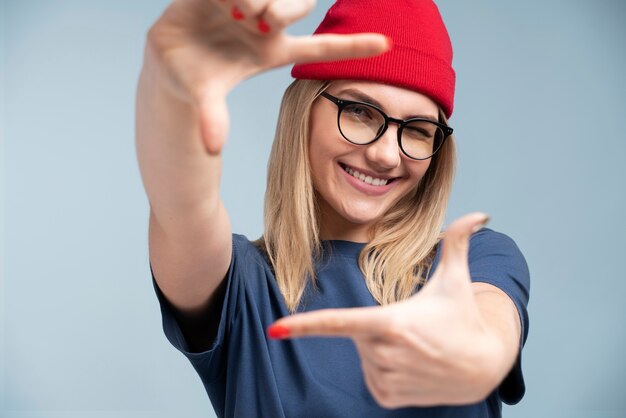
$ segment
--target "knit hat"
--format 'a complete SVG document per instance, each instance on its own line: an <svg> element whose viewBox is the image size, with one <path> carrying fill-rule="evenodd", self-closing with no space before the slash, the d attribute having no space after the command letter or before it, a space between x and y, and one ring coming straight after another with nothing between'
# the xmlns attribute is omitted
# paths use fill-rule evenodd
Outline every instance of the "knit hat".
<svg viewBox="0 0 626 418"><path fill-rule="evenodd" d="M438 9L433 0L338 0L329 10L314 34L336 33L341 34L372 32L384 34L393 41L390 50L378 56L329 62L295 64L290 74L297 79L335 80L340 79L374 81L414 90L428 96L440 105L447 117L452 116L455 82L455 73L452 67L453 52L449 36Z"/></svg>

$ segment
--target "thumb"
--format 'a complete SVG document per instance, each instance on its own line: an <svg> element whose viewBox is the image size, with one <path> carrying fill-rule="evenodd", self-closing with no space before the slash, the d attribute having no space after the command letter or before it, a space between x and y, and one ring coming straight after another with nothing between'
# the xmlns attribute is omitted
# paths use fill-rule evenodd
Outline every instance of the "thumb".
<svg viewBox="0 0 626 418"><path fill-rule="evenodd" d="M202 96L199 101L198 106L199 125L201 137L204 145L209 154L216 155L220 153L226 141L229 127L229 115L225 97L220 95Z"/></svg>
<svg viewBox="0 0 626 418"><path fill-rule="evenodd" d="M470 283L469 264L468 256L469 248L469 241L472 234L486 224L490 219L488 215L478 212L473 212L462 217L454 221L445 232L442 247L442 255L439 264L430 281L432 282L431 287L435 286L442 291L458 291L466 287Z"/></svg>

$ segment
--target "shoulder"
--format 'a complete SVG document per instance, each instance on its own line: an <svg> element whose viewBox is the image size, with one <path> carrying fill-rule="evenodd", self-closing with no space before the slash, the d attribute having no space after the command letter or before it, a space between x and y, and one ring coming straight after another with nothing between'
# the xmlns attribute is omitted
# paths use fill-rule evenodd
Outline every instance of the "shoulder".
<svg viewBox="0 0 626 418"><path fill-rule="evenodd" d="M249 287L259 286L266 287L266 279L275 276L270 261L264 249L264 245L261 240L250 241L245 235L232 233L233 253L231 263L231 269L233 273L245 278L245 286Z"/></svg>
<svg viewBox="0 0 626 418"><path fill-rule="evenodd" d="M471 235L470 242L469 255L470 259L474 256L479 256L489 254L514 255L518 257L524 258L522 253L516 242L507 234L488 228L482 228Z"/></svg>
<svg viewBox="0 0 626 418"><path fill-rule="evenodd" d="M468 256L468 262L472 281L488 282L501 288L508 289L515 288L521 299L527 299L530 286L530 275L528 265L522 252L515 241L507 234L488 228L483 228L471 235ZM433 266L434 271L441 257L441 245L438 246Z"/></svg>
<svg viewBox="0 0 626 418"><path fill-rule="evenodd" d="M496 231L490 228L484 227L473 233L470 239L470 242L485 242L490 241L505 242L515 244L514 240L508 235L502 232Z"/></svg>
<svg viewBox="0 0 626 418"><path fill-rule="evenodd" d="M486 257L492 257L505 256L517 258L525 262L523 254L515 241L507 234L488 228L481 228L470 237L468 258L470 262ZM441 256L442 242L440 241L437 246L436 253L435 262L438 262Z"/></svg>
<svg viewBox="0 0 626 418"><path fill-rule="evenodd" d="M253 243L243 234L232 233L233 250L239 253L247 253L252 246L253 248Z"/></svg>
<svg viewBox="0 0 626 418"><path fill-rule="evenodd" d="M233 253L233 258L239 261L247 260L248 261L254 260L261 261L265 261L266 257L259 240L252 241L243 234L232 233Z"/></svg>
<svg viewBox="0 0 626 418"><path fill-rule="evenodd" d="M518 268L525 270L529 270L524 255L515 241L508 235L489 228L482 228L470 236L469 254L468 255L470 266L482 260L489 260L490 263L495 263L516 264Z"/></svg>
<svg viewBox="0 0 626 418"><path fill-rule="evenodd" d="M470 272L473 281L487 282L499 287L524 304L528 302L530 287L530 273L525 257L515 241L509 235L487 228L483 228L472 235L470 239L470 245L468 257Z"/></svg>

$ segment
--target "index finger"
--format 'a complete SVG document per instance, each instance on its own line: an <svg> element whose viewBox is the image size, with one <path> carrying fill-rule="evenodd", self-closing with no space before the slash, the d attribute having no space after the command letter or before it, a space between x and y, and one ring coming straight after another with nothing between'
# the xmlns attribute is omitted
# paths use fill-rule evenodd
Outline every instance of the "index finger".
<svg viewBox="0 0 626 418"><path fill-rule="evenodd" d="M308 336L319 336L352 337L363 335L370 335L383 332L388 326L386 311L381 307L362 307L360 308L327 309L293 315L280 319L268 328L268 335L272 338L294 338Z"/></svg>
<svg viewBox="0 0 626 418"><path fill-rule="evenodd" d="M292 62L297 63L332 61L344 59L357 58L372 56L380 54L388 50L391 45L391 40L382 34L372 33L360 33L351 35L323 34L292 38L290 49L290 58Z"/></svg>

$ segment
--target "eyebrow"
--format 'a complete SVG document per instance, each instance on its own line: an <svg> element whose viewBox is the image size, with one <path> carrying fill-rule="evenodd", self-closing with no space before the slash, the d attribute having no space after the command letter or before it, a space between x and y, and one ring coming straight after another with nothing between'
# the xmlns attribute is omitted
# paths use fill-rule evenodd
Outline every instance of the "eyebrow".
<svg viewBox="0 0 626 418"><path fill-rule="evenodd" d="M365 93L357 89L353 88L347 88L339 91L337 94L347 94L359 101L365 102L376 106L384 110L384 106L379 102ZM418 114L416 115L412 115L404 119L406 120L416 118L421 118L430 120L435 122L439 122L438 118L433 118L432 116L423 114Z"/></svg>

